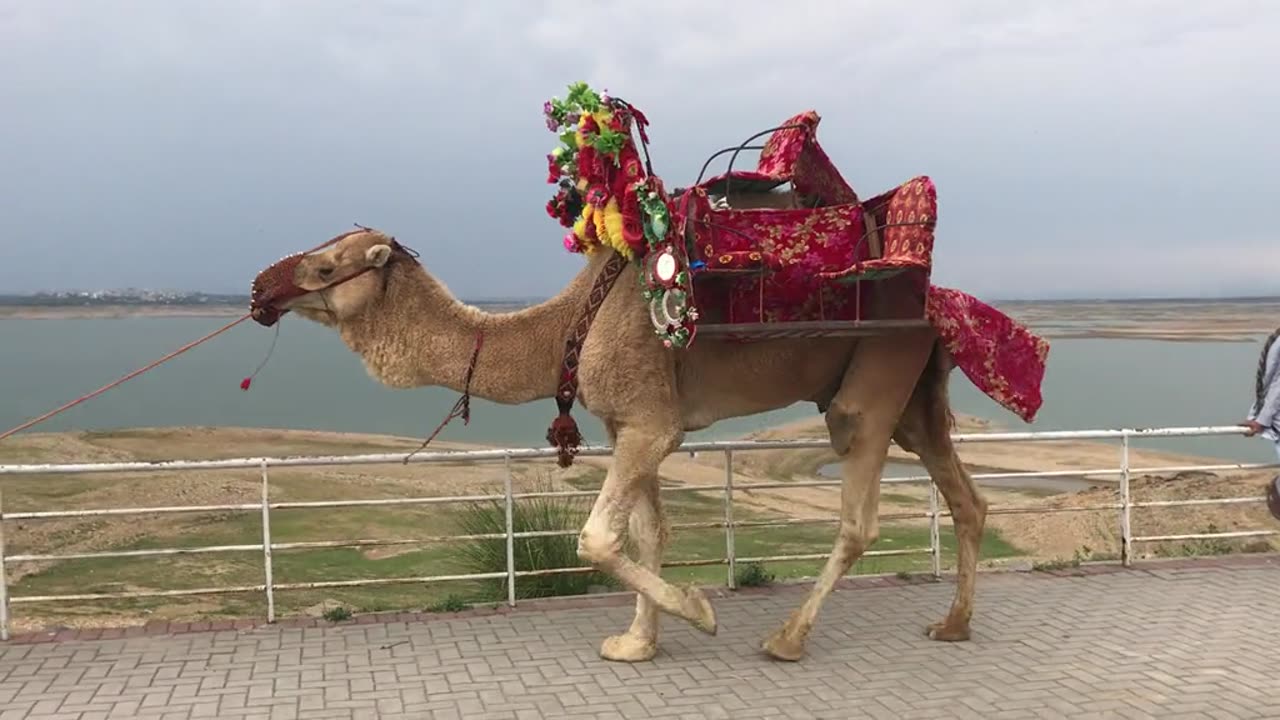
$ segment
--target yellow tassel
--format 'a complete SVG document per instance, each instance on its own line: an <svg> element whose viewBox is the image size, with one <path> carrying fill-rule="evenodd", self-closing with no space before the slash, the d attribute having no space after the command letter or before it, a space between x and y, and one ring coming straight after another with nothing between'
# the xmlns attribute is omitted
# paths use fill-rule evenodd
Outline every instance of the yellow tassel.
<svg viewBox="0 0 1280 720"><path fill-rule="evenodd" d="M586 233L587 223L592 221L592 214L593 206L587 205L578 219L574 224L573 230L575 235L584 246L589 243Z"/></svg>
<svg viewBox="0 0 1280 720"><path fill-rule="evenodd" d="M608 228L610 245L625 256L629 257L631 253L631 247L626 243L623 231L623 219L617 198L612 196L604 208L604 224Z"/></svg>
<svg viewBox="0 0 1280 720"><path fill-rule="evenodd" d="M605 222L605 214L602 212L595 212L592 215L596 231L596 236L603 245L612 246L607 226Z"/></svg>

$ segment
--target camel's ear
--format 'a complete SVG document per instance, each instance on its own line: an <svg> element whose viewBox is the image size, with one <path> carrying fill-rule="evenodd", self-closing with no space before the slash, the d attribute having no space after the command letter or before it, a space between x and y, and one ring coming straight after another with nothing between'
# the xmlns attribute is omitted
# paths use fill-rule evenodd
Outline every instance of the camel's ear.
<svg viewBox="0 0 1280 720"><path fill-rule="evenodd" d="M392 248L388 245L380 244L370 247L366 252L366 261L370 267L382 267L389 259L392 253Z"/></svg>

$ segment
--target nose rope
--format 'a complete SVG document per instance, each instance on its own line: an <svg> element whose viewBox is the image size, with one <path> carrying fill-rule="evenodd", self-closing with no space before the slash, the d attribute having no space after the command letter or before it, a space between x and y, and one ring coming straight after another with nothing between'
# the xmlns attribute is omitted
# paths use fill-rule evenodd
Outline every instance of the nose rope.
<svg viewBox="0 0 1280 720"><path fill-rule="evenodd" d="M281 323L277 322L275 325L273 337L270 345L265 356L253 372L242 380L240 384L241 389L246 391L249 390L252 381L268 362L274 351L279 337L279 332Z"/></svg>
<svg viewBox="0 0 1280 720"><path fill-rule="evenodd" d="M184 353L251 318L253 314L247 314L206 335L179 348L143 367L133 371L122 377L96 390L81 396L72 401L0 434L0 441L49 419L136 377Z"/></svg>

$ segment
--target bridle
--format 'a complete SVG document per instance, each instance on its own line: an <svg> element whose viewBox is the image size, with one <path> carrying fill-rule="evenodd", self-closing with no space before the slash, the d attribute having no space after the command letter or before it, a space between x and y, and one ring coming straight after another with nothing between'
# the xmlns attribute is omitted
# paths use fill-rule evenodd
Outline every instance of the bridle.
<svg viewBox="0 0 1280 720"><path fill-rule="evenodd" d="M322 287L314 290L308 290L300 287L290 279L289 286L285 291L273 293L270 298L271 306L257 306L265 289L260 284L261 276L255 280L251 287L251 299L252 315L256 319L269 310L278 317L288 312L276 307L279 303L309 294L332 289L376 269L385 269L397 258L401 257L415 260L420 256L417 252L399 243L394 237L390 237L387 244L392 248L392 257L381 268L367 265L348 275L328 283ZM286 263L284 271L291 272L304 258L333 245L353 235L365 232L377 232L370 228L356 224L356 229L343 233L308 250L298 252L282 258L270 267L276 268ZM386 279L384 274L384 290Z"/></svg>

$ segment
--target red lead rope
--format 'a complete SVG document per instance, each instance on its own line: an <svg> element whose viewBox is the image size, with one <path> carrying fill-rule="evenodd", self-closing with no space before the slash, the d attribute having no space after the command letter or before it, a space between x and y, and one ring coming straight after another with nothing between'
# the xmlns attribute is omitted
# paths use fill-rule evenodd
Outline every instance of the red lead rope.
<svg viewBox="0 0 1280 720"><path fill-rule="evenodd" d="M64 405L0 434L0 441L51 418L71 408L97 396L144 373L177 356L190 350L250 318L252 314L246 314L238 319L164 356L159 359L120 378L94 391L84 395Z"/></svg>

